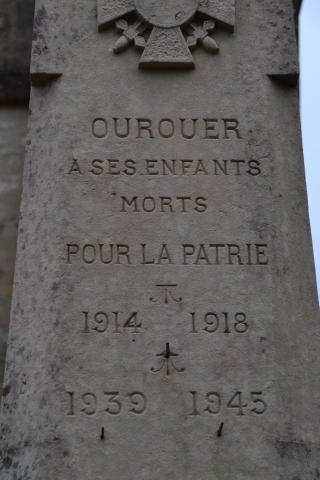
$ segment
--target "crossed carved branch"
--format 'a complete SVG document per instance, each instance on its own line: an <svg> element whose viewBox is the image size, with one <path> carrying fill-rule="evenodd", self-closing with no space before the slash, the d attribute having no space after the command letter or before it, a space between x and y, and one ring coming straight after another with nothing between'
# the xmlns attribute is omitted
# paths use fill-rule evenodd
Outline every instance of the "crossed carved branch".
<svg viewBox="0 0 320 480"><path fill-rule="evenodd" d="M215 27L215 22L210 20L204 22L203 27L199 26L192 22L189 23L185 28L186 32L190 35L187 39L187 43L190 50L195 49L198 43L200 43L204 49L211 53L215 54L219 53L219 48L217 44L208 34L213 31Z"/></svg>
<svg viewBox="0 0 320 480"><path fill-rule="evenodd" d="M139 50L144 50L146 43L144 38L140 36L147 28L147 24L141 21L137 21L132 25L129 26L127 22L124 19L116 21L116 28L119 33L122 33L122 35L117 41L114 47L114 53L120 53L127 49L130 44L134 42L135 48Z"/></svg>

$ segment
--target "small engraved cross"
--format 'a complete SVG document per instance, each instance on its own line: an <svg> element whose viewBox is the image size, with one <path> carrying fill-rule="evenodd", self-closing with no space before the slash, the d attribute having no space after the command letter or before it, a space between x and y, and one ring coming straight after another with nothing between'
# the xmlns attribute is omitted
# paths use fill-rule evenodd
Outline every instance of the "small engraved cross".
<svg viewBox="0 0 320 480"><path fill-rule="evenodd" d="M184 368L180 369L177 368L173 363L171 359L171 357L177 357L180 355L173 353L170 349L170 345L167 341L166 345L166 349L165 351L161 353L156 355L158 357L163 357L164 359L161 367L158 369L151 368L151 372L157 373L161 371L164 367L166 364L166 376L170 376L170 364L178 373L182 373L185 369Z"/></svg>

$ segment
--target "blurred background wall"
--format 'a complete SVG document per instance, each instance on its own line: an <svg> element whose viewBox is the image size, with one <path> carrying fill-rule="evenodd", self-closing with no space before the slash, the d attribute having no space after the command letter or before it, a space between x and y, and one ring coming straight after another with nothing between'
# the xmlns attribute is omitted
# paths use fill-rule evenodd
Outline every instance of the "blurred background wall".
<svg viewBox="0 0 320 480"><path fill-rule="evenodd" d="M302 0L293 0L294 9L295 19L296 27L298 33L299 17L299 13L301 8Z"/></svg>
<svg viewBox="0 0 320 480"><path fill-rule="evenodd" d="M34 0L0 0L0 397L2 392L2 388L12 292L20 202L22 186L22 179L30 87L29 73L34 9Z"/></svg>

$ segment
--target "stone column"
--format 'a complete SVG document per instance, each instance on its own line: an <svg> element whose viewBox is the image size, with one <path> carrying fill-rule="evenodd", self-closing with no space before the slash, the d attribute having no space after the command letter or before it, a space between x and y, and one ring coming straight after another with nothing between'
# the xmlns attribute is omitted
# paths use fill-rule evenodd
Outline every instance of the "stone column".
<svg viewBox="0 0 320 480"><path fill-rule="evenodd" d="M13 298L1 416L0 480L24 479L87 480L119 479L160 480L259 480L316 479L319 475L320 429L320 321L309 222L300 127L298 89L299 66L292 0L237 1L231 0L37 0L31 66L32 85Z"/></svg>

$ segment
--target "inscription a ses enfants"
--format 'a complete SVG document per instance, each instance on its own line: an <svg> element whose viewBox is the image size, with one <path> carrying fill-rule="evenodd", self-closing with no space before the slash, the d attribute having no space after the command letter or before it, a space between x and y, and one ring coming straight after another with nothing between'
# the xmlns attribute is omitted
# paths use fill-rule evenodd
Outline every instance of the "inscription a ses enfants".
<svg viewBox="0 0 320 480"><path fill-rule="evenodd" d="M190 176L195 177L212 176L219 177L248 175L252 177L259 176L262 172L262 165L260 161L253 159L249 160L237 159L208 159L204 158L200 159L143 159L126 159L112 158L76 159L75 158L70 161L67 171L68 175L83 175L90 174L94 179L104 175L133 177L138 175L147 176L161 176L165 177L178 176Z"/></svg>
<svg viewBox="0 0 320 480"><path fill-rule="evenodd" d="M214 155L210 158L165 158L161 156L157 158L143 158L120 154L110 157L93 156L90 158L74 158L68 162L67 173L71 175L83 175L90 174L94 179L104 175L110 175L114 176L121 175L131 177L136 175L153 176L229 176L249 175L255 177L262 173L261 163L258 159L228 158L218 158ZM99 140L107 138L123 139L152 140L178 138L188 140L198 139L203 140L243 140L242 131L239 121L235 118L204 118L176 119L164 118L156 121L149 118L95 118L92 123L91 130L93 137Z"/></svg>

